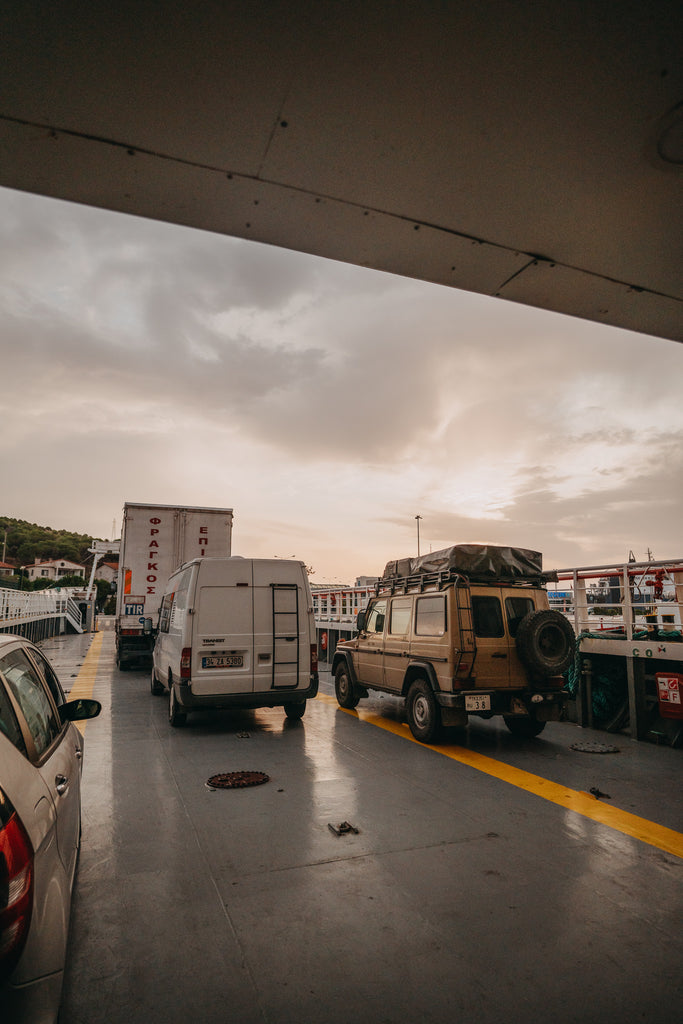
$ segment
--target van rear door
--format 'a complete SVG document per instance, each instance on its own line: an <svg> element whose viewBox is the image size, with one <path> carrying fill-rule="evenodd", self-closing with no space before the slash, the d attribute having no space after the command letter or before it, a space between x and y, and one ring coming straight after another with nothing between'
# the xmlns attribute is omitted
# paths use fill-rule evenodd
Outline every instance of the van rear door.
<svg viewBox="0 0 683 1024"><path fill-rule="evenodd" d="M193 619L193 652L192 691L198 696L252 693L254 688L254 613L251 559L210 560L200 563L197 580L196 603Z"/></svg>
<svg viewBox="0 0 683 1024"><path fill-rule="evenodd" d="M254 648L254 692L298 688L308 688L310 684L310 643L304 569L301 563L276 559L258 559L253 562Z"/></svg>

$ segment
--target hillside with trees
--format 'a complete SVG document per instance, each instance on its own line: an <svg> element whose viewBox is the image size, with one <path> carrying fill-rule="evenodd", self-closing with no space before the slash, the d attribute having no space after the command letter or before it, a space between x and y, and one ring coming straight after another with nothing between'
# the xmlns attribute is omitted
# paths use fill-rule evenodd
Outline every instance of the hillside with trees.
<svg viewBox="0 0 683 1024"><path fill-rule="evenodd" d="M0 516L0 561L4 549L6 562L20 566L30 565L39 560L48 560L60 558L84 565L92 559L89 550L93 537L65 530L60 530L42 526L22 520Z"/></svg>

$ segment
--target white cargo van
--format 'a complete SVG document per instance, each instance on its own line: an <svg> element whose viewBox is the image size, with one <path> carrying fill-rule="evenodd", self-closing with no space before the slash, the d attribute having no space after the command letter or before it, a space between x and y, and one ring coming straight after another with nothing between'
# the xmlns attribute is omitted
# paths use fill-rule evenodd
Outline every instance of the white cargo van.
<svg viewBox="0 0 683 1024"><path fill-rule="evenodd" d="M305 565L300 561L235 557L198 557L180 567L168 580L160 609L151 680L152 694L169 693L169 719L172 726L182 726L190 710L225 708L253 708L283 706L288 719L301 719L308 699L316 696L318 689L317 650L312 600Z"/></svg>

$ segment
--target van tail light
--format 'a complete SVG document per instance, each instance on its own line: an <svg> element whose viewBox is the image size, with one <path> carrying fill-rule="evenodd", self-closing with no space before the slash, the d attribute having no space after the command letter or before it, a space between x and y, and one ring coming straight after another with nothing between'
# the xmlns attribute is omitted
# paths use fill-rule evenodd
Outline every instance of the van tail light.
<svg viewBox="0 0 683 1024"><path fill-rule="evenodd" d="M191 647L182 648L180 663L180 676L181 680L189 680L191 673Z"/></svg>
<svg viewBox="0 0 683 1024"><path fill-rule="evenodd" d="M33 903L33 872L34 852L28 835L16 811L4 792L0 788L0 980L6 978L15 967L23 950L30 926Z"/></svg>
<svg viewBox="0 0 683 1024"><path fill-rule="evenodd" d="M318 659L317 644L310 644L310 670L312 674L318 671Z"/></svg>

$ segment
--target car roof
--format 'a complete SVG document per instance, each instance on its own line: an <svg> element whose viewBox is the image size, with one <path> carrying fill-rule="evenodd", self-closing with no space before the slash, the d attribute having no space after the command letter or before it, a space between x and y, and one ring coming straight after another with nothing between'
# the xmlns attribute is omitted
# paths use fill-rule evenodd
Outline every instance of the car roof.
<svg viewBox="0 0 683 1024"><path fill-rule="evenodd" d="M0 653L5 648L9 647L12 643L20 642L31 646L35 646L29 639L17 634L0 634Z"/></svg>

